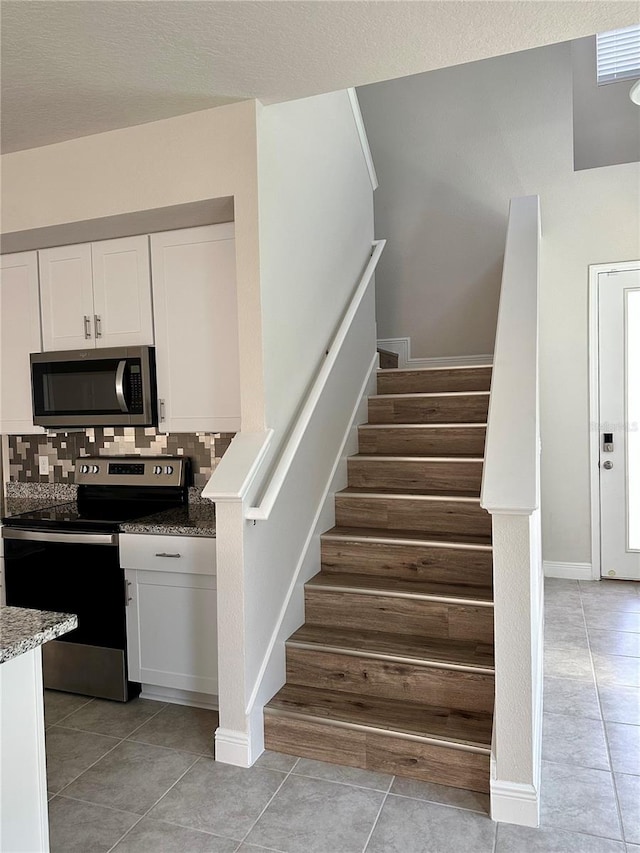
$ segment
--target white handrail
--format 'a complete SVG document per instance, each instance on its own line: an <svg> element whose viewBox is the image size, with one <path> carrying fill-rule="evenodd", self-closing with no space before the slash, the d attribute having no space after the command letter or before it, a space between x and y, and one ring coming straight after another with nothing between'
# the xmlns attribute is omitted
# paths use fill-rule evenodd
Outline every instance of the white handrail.
<svg viewBox="0 0 640 853"><path fill-rule="evenodd" d="M303 405L296 423L290 435L259 505L248 508L245 517L252 520L267 520L277 499L313 414L329 375L337 359L362 300L366 293L385 245L385 239L373 242L373 251L347 310L334 337L324 362Z"/></svg>
<svg viewBox="0 0 640 853"><path fill-rule="evenodd" d="M481 496L481 506L492 513L512 514L531 513L539 506L539 456L540 452L538 396L538 303L540 216L539 196L528 196L511 199L507 233L495 347Z"/></svg>

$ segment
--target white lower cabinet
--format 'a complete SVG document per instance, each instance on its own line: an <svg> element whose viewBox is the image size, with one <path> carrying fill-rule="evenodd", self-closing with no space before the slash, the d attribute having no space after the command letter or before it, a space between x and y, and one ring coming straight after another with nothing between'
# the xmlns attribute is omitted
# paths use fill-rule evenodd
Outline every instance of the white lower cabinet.
<svg viewBox="0 0 640 853"><path fill-rule="evenodd" d="M215 538L136 534L120 534L120 558L128 586L127 629L129 679L148 685L217 697L217 612Z"/></svg>

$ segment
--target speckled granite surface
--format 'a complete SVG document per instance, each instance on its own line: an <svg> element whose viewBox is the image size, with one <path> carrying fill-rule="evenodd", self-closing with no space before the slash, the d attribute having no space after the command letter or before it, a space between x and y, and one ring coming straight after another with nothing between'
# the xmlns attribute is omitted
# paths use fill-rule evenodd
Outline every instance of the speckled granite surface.
<svg viewBox="0 0 640 853"><path fill-rule="evenodd" d="M6 492L7 498L20 498L38 500L44 501L43 506L66 502L75 500L77 495L77 487L73 484L51 483L28 483L9 481L6 486Z"/></svg>
<svg viewBox="0 0 640 853"><path fill-rule="evenodd" d="M131 522L120 524L120 532L131 533L201 536L215 537L216 533L215 520L215 509L213 503L207 501L199 503L190 503L182 507L171 509Z"/></svg>
<svg viewBox="0 0 640 853"><path fill-rule="evenodd" d="M75 615L5 606L0 608L0 663L10 660L43 644L71 631L77 627L78 621Z"/></svg>
<svg viewBox="0 0 640 853"><path fill-rule="evenodd" d="M120 532L215 537L215 508L213 503L201 496L202 488L192 487L189 491L189 503L185 506L167 510L128 523L120 524ZM39 484L9 483L3 516L7 517L63 504L75 500L78 487L61 484Z"/></svg>
<svg viewBox="0 0 640 853"><path fill-rule="evenodd" d="M39 498L35 497L7 497L4 508L3 517L7 518L13 516L42 509L47 508L63 503L63 500L56 501Z"/></svg>

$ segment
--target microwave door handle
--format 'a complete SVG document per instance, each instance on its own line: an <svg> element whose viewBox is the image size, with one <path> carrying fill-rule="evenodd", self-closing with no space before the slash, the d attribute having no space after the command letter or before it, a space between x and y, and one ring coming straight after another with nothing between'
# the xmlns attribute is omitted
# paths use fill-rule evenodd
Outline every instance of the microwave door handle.
<svg viewBox="0 0 640 853"><path fill-rule="evenodd" d="M120 408L123 413L128 413L129 411L126 401L124 391L124 376L127 362L124 359L118 362L115 379L115 392Z"/></svg>

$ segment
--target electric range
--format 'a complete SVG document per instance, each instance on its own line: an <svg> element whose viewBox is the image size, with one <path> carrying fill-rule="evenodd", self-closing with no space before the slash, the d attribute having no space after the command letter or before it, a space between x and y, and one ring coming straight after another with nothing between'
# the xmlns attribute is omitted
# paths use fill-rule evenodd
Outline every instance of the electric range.
<svg viewBox="0 0 640 853"><path fill-rule="evenodd" d="M190 460L185 457L158 456L154 457L84 457L76 461L77 500L3 518L6 605L62 612L76 613L79 628L43 647L43 667L45 687L104 698L126 701L141 692L139 684L127 680L126 608L129 598L119 558L118 533L120 524L186 504L190 480Z"/></svg>

